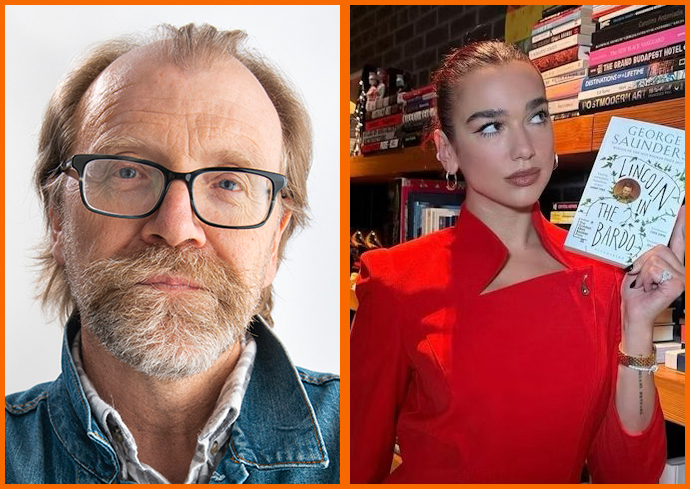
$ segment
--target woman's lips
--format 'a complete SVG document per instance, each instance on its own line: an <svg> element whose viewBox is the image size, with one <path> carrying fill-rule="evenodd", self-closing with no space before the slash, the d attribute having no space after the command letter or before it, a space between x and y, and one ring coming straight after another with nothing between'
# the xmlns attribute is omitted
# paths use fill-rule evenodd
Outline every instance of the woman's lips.
<svg viewBox="0 0 690 489"><path fill-rule="evenodd" d="M514 186L523 187L529 186L533 184L538 180L541 170L535 167L524 170L521 170L514 173L507 177L506 176L506 180Z"/></svg>

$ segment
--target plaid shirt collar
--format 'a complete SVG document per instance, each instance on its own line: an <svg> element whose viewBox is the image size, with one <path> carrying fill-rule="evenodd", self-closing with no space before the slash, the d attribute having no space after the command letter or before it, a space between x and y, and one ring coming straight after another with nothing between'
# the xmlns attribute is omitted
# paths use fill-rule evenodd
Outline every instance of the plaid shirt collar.
<svg viewBox="0 0 690 489"><path fill-rule="evenodd" d="M256 341L248 331L241 341L241 352L235 367L228 377L222 389L213 412L197 439L197 445L185 483L208 483L214 470L227 450L232 425L239 416L241 406L251 375L256 355ZM139 460L136 442L117 411L100 397L84 371L81 355L81 330L76 336L71 346L72 356L85 394L92 411L93 416L109 438L121 464L121 478L136 483L170 483L167 479L157 471Z"/></svg>

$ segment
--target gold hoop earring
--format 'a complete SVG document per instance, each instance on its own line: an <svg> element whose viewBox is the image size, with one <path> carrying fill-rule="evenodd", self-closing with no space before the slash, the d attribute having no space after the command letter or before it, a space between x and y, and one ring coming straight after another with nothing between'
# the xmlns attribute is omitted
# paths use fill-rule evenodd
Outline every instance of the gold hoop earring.
<svg viewBox="0 0 690 489"><path fill-rule="evenodd" d="M559 159L557 154L554 154L554 161L553 170L556 170L558 167L559 163Z"/></svg>
<svg viewBox="0 0 690 489"><path fill-rule="evenodd" d="M456 173L452 174L453 178L451 182L451 174L448 172L446 172L446 186L449 191L453 191L457 189L458 187L458 178Z"/></svg>

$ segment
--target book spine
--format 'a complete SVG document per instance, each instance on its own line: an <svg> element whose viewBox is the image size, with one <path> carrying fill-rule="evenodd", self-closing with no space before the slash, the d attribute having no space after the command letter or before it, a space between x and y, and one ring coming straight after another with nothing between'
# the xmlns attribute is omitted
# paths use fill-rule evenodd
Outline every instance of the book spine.
<svg viewBox="0 0 690 489"><path fill-rule="evenodd" d="M378 142L390 139L395 139L398 135L398 131L394 130L390 131L383 131L379 132L373 131L370 133L365 132L362 137L362 141L364 144Z"/></svg>
<svg viewBox="0 0 690 489"><path fill-rule="evenodd" d="M590 36L584 35L576 34L568 37L542 47L538 49L531 50L528 55L531 60L546 56L553 53L563 50L572 46L583 45L589 45L590 41Z"/></svg>
<svg viewBox="0 0 690 489"><path fill-rule="evenodd" d="M399 147L400 140L401 139L397 138L387 140L363 145L362 144L361 151L364 154L391 149L395 149Z"/></svg>
<svg viewBox="0 0 690 489"><path fill-rule="evenodd" d="M584 79L582 85L582 91L589 90L620 83L627 81L631 81L648 77L649 67L651 65L645 65L639 67L631 68L599 76Z"/></svg>
<svg viewBox="0 0 690 489"><path fill-rule="evenodd" d="M563 32L568 31L574 28L582 28L582 20L583 19L579 18L574 20L567 22L553 29L548 30L537 35L532 37L531 41L532 47L540 47L536 45L536 44L559 34Z"/></svg>
<svg viewBox="0 0 690 489"><path fill-rule="evenodd" d="M592 20L598 20L604 17L609 15L614 14L618 11L626 7L623 5L610 5L600 9L596 8L593 11L592 16Z"/></svg>
<svg viewBox="0 0 690 489"><path fill-rule="evenodd" d="M368 131L379 128L402 124L402 113L398 113L400 114L396 114L384 117L365 123L365 130Z"/></svg>
<svg viewBox="0 0 690 489"><path fill-rule="evenodd" d="M532 42L532 50L534 50L543 47L574 35L580 34L580 27L578 26L567 30L537 42Z"/></svg>
<svg viewBox="0 0 690 489"><path fill-rule="evenodd" d="M578 111L579 107L578 99L576 98L565 100L560 100L548 103L548 109L550 114L557 114L565 112Z"/></svg>
<svg viewBox="0 0 690 489"><path fill-rule="evenodd" d="M590 65L595 65L611 61L628 56L632 56L682 42L685 40L685 27L682 25L664 31L648 35L612 46L594 51L591 51L589 61Z"/></svg>
<svg viewBox="0 0 690 489"><path fill-rule="evenodd" d="M435 91L431 91L415 97L405 100L403 104L406 107L411 104L418 102L425 101L432 99L437 98L437 94Z"/></svg>
<svg viewBox="0 0 690 489"><path fill-rule="evenodd" d="M533 60L532 61L539 71L543 72L580 59L586 59L589 54L589 47L576 45L558 52Z"/></svg>
<svg viewBox="0 0 690 489"><path fill-rule="evenodd" d="M619 24L651 11L661 8L664 5L634 5L626 9L619 11L604 18L600 18L598 23L600 29Z"/></svg>
<svg viewBox="0 0 690 489"><path fill-rule="evenodd" d="M677 64L678 67L684 67L684 53L685 43L681 42L666 47L655 49L631 56L622 57L613 61L590 66L588 70L588 75L592 77L627 68L631 68L647 64L653 61L662 61L670 59L683 59L682 64Z"/></svg>
<svg viewBox="0 0 690 489"><path fill-rule="evenodd" d="M671 82L684 79L684 70L680 70L675 72L661 74L646 78L630 81L580 92L578 98L582 100L632 90L662 83Z"/></svg>
<svg viewBox="0 0 690 489"><path fill-rule="evenodd" d="M684 80L681 80L673 82L660 84L610 95L583 100L579 101L579 110L581 114L585 114L599 111L605 109L619 108L646 102L650 102L676 98L684 96Z"/></svg>
<svg viewBox="0 0 690 489"><path fill-rule="evenodd" d="M420 121L428 119L436 114L436 109L437 108L433 107L428 108L410 113L403 114L403 119L402 121L404 125L406 123Z"/></svg>
<svg viewBox="0 0 690 489"><path fill-rule="evenodd" d="M576 202L571 201L567 202L554 202L552 205L552 210L561 211L576 211L578 207L579 203L580 202Z"/></svg>
<svg viewBox="0 0 690 489"><path fill-rule="evenodd" d="M578 117L580 114L578 110L577 110L565 112L560 113L551 115L552 122L553 121L555 121L567 119L574 117Z"/></svg>
<svg viewBox="0 0 690 489"><path fill-rule="evenodd" d="M429 120L428 116L427 118L403 123L402 130L403 134L406 134L420 132L424 130L426 125Z"/></svg>
<svg viewBox="0 0 690 489"><path fill-rule="evenodd" d="M543 79L544 83L547 88L551 86L571 81L576 79L581 80L585 77L586 73L586 69L583 69L570 73L563 75L550 78Z"/></svg>
<svg viewBox="0 0 690 489"><path fill-rule="evenodd" d="M417 89L402 93L402 100L408 100L431 92L435 92L435 85L426 85L428 86L421 87Z"/></svg>
<svg viewBox="0 0 690 489"><path fill-rule="evenodd" d="M567 74L583 69L587 68L588 64L588 59L580 59L570 63L542 72L542 78L546 79Z"/></svg>
<svg viewBox="0 0 690 489"><path fill-rule="evenodd" d="M553 18L546 18L534 24L532 31L532 36L536 35L554 28L564 23L581 18L585 22L591 22L591 6L583 6L570 10L565 11Z"/></svg>
<svg viewBox="0 0 690 489"><path fill-rule="evenodd" d="M393 105L397 103L397 95L392 95L388 96L382 97L372 101L367 101L365 107L366 111L371 111Z"/></svg>
<svg viewBox="0 0 690 489"><path fill-rule="evenodd" d="M430 98L432 99L423 100L410 104L409 102L405 107L405 113L408 114L421 110L431 107L437 107L437 98Z"/></svg>
<svg viewBox="0 0 690 489"><path fill-rule="evenodd" d="M392 105L378 109L366 113L366 120L375 120L387 116L399 113L402 111L401 105L396 104Z"/></svg>
<svg viewBox="0 0 690 489"><path fill-rule="evenodd" d="M569 10L573 7L566 5L552 5L554 6L546 7L542 12L542 19L549 17L554 16L563 12L564 11Z"/></svg>
<svg viewBox="0 0 690 489"><path fill-rule="evenodd" d="M680 5L673 8L650 12L640 17L615 26L594 32L591 37L592 49L599 49L661 31L684 24L684 6Z"/></svg>
<svg viewBox="0 0 690 489"><path fill-rule="evenodd" d="M576 97L580 91L581 85L582 83L580 79L576 79L568 82L546 88L546 98L550 101L563 99L571 97Z"/></svg>

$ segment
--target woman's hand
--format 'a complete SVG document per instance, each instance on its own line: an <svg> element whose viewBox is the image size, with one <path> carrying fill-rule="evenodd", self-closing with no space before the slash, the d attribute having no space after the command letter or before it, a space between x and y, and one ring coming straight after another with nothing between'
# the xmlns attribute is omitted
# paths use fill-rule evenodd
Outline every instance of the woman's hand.
<svg viewBox="0 0 690 489"><path fill-rule="evenodd" d="M680 210L671 238L669 246L658 245L644 253L633 262L633 268L627 274L622 283L622 310L624 325L624 333L632 334L634 329L648 329L647 334L651 335L650 326L661 311L669 306L684 290L685 271L684 266L684 204Z"/></svg>

